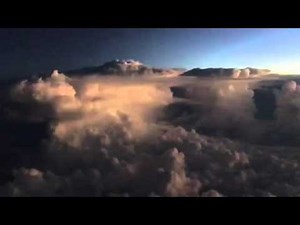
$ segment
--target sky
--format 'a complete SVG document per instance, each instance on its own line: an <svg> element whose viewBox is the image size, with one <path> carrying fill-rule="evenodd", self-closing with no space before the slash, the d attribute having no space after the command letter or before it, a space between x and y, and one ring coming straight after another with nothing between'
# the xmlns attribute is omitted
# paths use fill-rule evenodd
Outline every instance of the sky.
<svg viewBox="0 0 300 225"><path fill-rule="evenodd" d="M236 29L221 29L181 28L176 29L172 28L166 29L162 28L156 29L152 28L144 29L139 28L133 29L93 29L83 28L79 29L61 28L32 28L28 29L22 28L0 28L0 78L33 75L40 73L49 73L55 69L62 70L75 69L88 66L96 66L115 59L134 59L151 66L167 68L173 67L191 69L195 67L205 68L210 67L235 67L239 68L248 67L266 68L276 72L287 74L300 74L300 42L300 29Z"/></svg>

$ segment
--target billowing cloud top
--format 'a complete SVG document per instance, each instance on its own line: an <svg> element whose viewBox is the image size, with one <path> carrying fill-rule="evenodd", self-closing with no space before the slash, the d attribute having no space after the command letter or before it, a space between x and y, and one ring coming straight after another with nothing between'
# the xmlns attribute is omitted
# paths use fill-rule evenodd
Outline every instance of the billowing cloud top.
<svg viewBox="0 0 300 225"><path fill-rule="evenodd" d="M162 76L176 76L185 71L182 69L167 69L153 68L145 65L138 61L132 60L118 60L118 59L102 64L104 65L93 67L89 67L75 70L65 71L64 73L68 75L89 75L93 74L106 75L139 76L155 75Z"/></svg>
<svg viewBox="0 0 300 225"><path fill-rule="evenodd" d="M212 77L223 78L221 77L229 78L240 79L251 78L259 76L269 75L271 71L267 69L246 68L245 69L227 68L207 68L205 69L195 68L193 69L185 72L180 76L185 76L206 77Z"/></svg>

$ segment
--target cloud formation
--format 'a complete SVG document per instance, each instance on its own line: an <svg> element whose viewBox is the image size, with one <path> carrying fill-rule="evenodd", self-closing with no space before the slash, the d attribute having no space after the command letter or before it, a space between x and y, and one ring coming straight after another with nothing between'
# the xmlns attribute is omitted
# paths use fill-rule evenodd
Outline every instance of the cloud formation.
<svg viewBox="0 0 300 225"><path fill-rule="evenodd" d="M258 144L261 139L266 139L270 133L279 135L297 133L293 124L298 121L298 86L296 82L290 81L283 85L281 90L274 91L277 106L276 111L277 119L270 121L263 121L255 119L256 106L254 100L254 88L260 87L257 80L244 80L226 81L177 78L160 79L154 78L132 78L88 76L71 78L55 71L50 77L33 81L24 81L14 86L10 91L10 97L2 113L13 122L18 121L18 126L25 124L26 128L19 136L31 133L37 139L42 139L35 146L31 145L17 146L6 145L6 153L18 158L17 162L7 166L7 170L11 170L11 177L0 185L0 196L179 196L208 197L237 196L299 196L300 185L299 152L297 147L273 145L269 146ZM33 132L33 127L41 125L50 133L42 137L35 136L40 130ZM247 77L251 70L239 71L239 76Z"/></svg>
<svg viewBox="0 0 300 225"><path fill-rule="evenodd" d="M206 77L221 78L243 79L244 79L264 76L270 74L271 71L267 69L246 68L245 69L231 68L207 68L205 69L195 68L181 74L181 76L188 76L204 78Z"/></svg>
<svg viewBox="0 0 300 225"><path fill-rule="evenodd" d="M238 196L299 196L299 165L293 155L296 149L290 148L281 149L277 147L270 148L259 146L253 146L231 141L227 139L213 138L197 134L194 130L190 132L180 127L168 129L161 137L155 139L152 143L143 142L141 147L138 143L134 152L114 152L109 147L105 150L95 150L93 157L75 159L70 156L77 154L85 155L75 150L68 152L68 157L64 157L64 163L68 163L72 168L67 169L62 167L54 168L52 159L48 158L47 170L28 169L22 168L14 171L15 179L4 187L2 193L11 196L201 196L205 197Z"/></svg>
<svg viewBox="0 0 300 225"><path fill-rule="evenodd" d="M156 68L145 65L139 61L131 60L118 60L118 59L103 64L103 65L92 67L83 68L74 70L66 71L64 73L70 76L87 75L95 75L95 74L103 76L110 76L110 75L126 77L135 77L154 76L173 77L177 76L185 71L185 69L168 69Z"/></svg>

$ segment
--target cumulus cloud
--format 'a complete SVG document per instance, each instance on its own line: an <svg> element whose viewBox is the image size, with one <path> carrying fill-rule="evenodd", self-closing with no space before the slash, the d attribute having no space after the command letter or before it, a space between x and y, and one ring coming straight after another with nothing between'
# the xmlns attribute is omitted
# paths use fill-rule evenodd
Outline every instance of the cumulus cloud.
<svg viewBox="0 0 300 225"><path fill-rule="evenodd" d="M156 68L145 65L138 61L130 59L131 60L118 60L118 59L103 64L103 65L98 66L79 69L69 71L65 71L64 73L71 76L81 75L95 75L95 74L103 76L112 75L116 76L129 77L143 77L152 76L171 77L178 76L186 70L184 69L168 69Z"/></svg>
<svg viewBox="0 0 300 225"><path fill-rule="evenodd" d="M26 124L23 134L31 132L36 124L44 123L49 135L44 137L29 153L24 146L13 148L8 147L7 151L16 155L28 155L11 166L12 177L0 186L0 196L175 196L211 197L234 196L300 196L300 182L299 155L297 147L264 146L255 144L261 136L265 137L270 128L276 128L275 132L283 129L277 124L282 124L287 133L292 131L291 124L297 120L298 110L298 85L294 82L288 82L276 94L278 120L266 122L255 119L256 105L255 107L253 87L257 85L256 80L242 80L226 81L177 78L160 79L156 78L133 78L88 76L71 78L55 71L50 77L33 81L24 81L14 86L10 94L7 114L17 113L13 120L18 117L21 125ZM238 77L249 77L251 73L250 69L236 71Z"/></svg>
<svg viewBox="0 0 300 225"><path fill-rule="evenodd" d="M276 100L276 109L275 113L277 125L278 130L280 130L280 135L285 137L286 140L299 144L298 137L297 133L300 131L298 127L300 119L300 86L294 81L287 81L282 86L281 90L275 90L274 93Z"/></svg>
<svg viewBox="0 0 300 225"><path fill-rule="evenodd" d="M254 125L258 123L255 119L254 115L256 111L256 107L253 100L254 94L251 85L248 81L236 81L202 80L201 81L175 87L171 88L174 96L186 100L173 103L170 107L170 111L175 111L176 105L187 104L190 108L190 112L180 114L175 119L179 124L192 129L193 128L208 134L232 135L230 137L243 138L245 137L250 139L259 134ZM178 109L187 109L187 106L182 106ZM173 123L175 118L170 118ZM172 115L170 112L168 115Z"/></svg>
<svg viewBox="0 0 300 225"><path fill-rule="evenodd" d="M240 72L239 77L242 78L249 78L250 76L250 69L246 68L247 69L241 69Z"/></svg>
<svg viewBox="0 0 300 225"><path fill-rule="evenodd" d="M210 135L227 137L255 143L278 145L280 144L289 145L298 145L299 143L297 136L299 120L299 98L300 88L295 81L273 80L266 82L262 82L259 80L238 80L234 81L226 80L214 80L200 79L196 82L170 87L174 97L181 99L170 104L167 111L167 117L171 122L189 129L196 129L198 132Z"/></svg>
<svg viewBox="0 0 300 225"><path fill-rule="evenodd" d="M70 164L71 168L67 169L62 167L54 168L52 158L47 158L49 164L44 169L22 168L14 171L15 179L2 188L1 195L18 196L188 196L211 197L234 196L299 196L299 164L294 156L296 148L285 148L256 146L235 142L228 139L207 137L194 131L188 131L180 127L175 127L164 130L161 135L150 142L143 142L135 145L136 152L114 152L109 147L105 150L95 150L93 157L79 158L75 160L70 157L79 153L75 151L68 153L68 157L64 158L64 163Z"/></svg>
<svg viewBox="0 0 300 225"><path fill-rule="evenodd" d="M82 144L81 139L84 135L99 135L104 130L113 127L122 127L115 132L127 132L128 139L130 135L139 136L151 129L151 123L155 116L159 108L167 104L171 99L171 95L168 88L164 89L157 87L151 83L150 84L140 81L126 81L111 79L102 79L94 77L73 79L67 79L63 74L59 74L55 71L50 78L32 83L21 82L12 92L13 98L25 103L31 101L41 105L47 104L52 109L48 111L52 115L39 115L54 118L53 127L53 132L56 137L67 142L73 146Z"/></svg>
<svg viewBox="0 0 300 225"><path fill-rule="evenodd" d="M195 68L181 74L181 76L188 76L204 78L206 77L221 78L222 78L243 79L261 77L270 74L271 71L267 69L247 68L243 69L233 68L207 68L205 69Z"/></svg>

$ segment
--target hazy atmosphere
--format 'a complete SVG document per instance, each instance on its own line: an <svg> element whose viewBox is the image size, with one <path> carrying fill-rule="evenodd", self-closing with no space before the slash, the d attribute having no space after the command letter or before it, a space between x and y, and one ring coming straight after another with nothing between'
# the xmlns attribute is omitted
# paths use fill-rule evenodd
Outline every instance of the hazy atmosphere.
<svg viewBox="0 0 300 225"><path fill-rule="evenodd" d="M105 29L0 29L0 91L0 145L0 195L16 197L27 196L59 196L130 197L135 196L158 197L229 197L233 196L252 197L300 196L300 138L300 65L298 67L300 43L297 37L300 33L299 29Z"/></svg>

